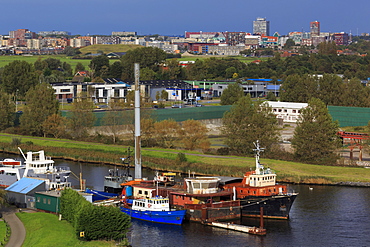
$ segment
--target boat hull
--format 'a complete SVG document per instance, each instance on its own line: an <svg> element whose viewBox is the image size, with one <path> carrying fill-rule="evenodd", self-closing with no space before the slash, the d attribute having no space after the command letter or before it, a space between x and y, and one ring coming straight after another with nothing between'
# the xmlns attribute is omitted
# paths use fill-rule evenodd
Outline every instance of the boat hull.
<svg viewBox="0 0 370 247"><path fill-rule="evenodd" d="M119 196L119 194L113 193L109 193L101 191L93 190L87 188L85 191L85 193L93 194L92 195L92 200L93 202L98 201L110 199L114 198Z"/></svg>
<svg viewBox="0 0 370 247"><path fill-rule="evenodd" d="M292 193L294 194L272 196L270 197L254 197L246 198L241 200L242 211L242 216L247 217L260 217L260 208L263 208L263 218L284 219L289 219L289 213L292 206L298 194L296 193Z"/></svg>
<svg viewBox="0 0 370 247"><path fill-rule="evenodd" d="M157 223L168 224L181 225L184 219L186 212L186 210L166 211L143 211L133 210L129 208L121 207L120 206L121 211L129 215L133 218L141 220L153 222Z"/></svg>
<svg viewBox="0 0 370 247"><path fill-rule="evenodd" d="M239 201L224 201L220 202L205 204L186 204L184 207L187 211L185 219L189 221L200 222L226 221L228 220L241 219L241 209Z"/></svg>

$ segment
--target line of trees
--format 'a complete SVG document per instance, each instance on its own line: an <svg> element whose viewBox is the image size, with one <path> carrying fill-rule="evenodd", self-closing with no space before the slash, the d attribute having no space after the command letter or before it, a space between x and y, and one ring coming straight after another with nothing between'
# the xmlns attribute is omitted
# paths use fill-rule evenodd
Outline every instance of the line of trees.
<svg viewBox="0 0 370 247"><path fill-rule="evenodd" d="M335 165L338 158L336 152L340 145L339 137L336 134L339 128L338 123L333 121L324 103L319 99L313 98L308 101L308 106L302 110L300 119L298 120L292 141L292 145L294 149L293 155L288 154L277 145L279 138L279 128L276 117L273 113L272 108L266 103L262 101L252 101L249 95L242 97L233 105L231 109L224 114L222 132L225 136L225 143L229 149L226 153L230 152L240 155L248 155L253 153L253 142L259 140L261 144L267 151L267 156L275 158L282 158L323 165Z"/></svg>

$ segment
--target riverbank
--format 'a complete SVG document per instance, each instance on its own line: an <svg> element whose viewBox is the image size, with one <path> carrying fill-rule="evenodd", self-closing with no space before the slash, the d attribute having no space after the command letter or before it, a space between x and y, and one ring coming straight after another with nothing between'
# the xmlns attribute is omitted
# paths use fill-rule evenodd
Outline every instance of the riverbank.
<svg viewBox="0 0 370 247"><path fill-rule="evenodd" d="M224 156L208 155L197 152L191 151L164 149L156 149L146 148L142 150L142 161L144 167L156 170L167 170L182 173L186 173L191 172L197 174L213 176L223 176L242 177L247 170L255 167L255 159L251 157ZM31 150L34 151L45 150L46 155L53 157L55 159L65 159L79 162L122 165L121 158L127 156L127 147L116 145L109 145L68 140L36 137L20 136L5 134L0 134L0 151L7 153L19 154L18 146L19 146L25 151ZM357 186L370 186L370 169L356 167L328 166L313 165L279 160L265 159L262 156L261 161L264 165L269 167L277 173L279 182L298 184L321 184L334 185ZM185 153L185 160L179 159L179 152ZM22 144L18 145L14 145L14 138L19 139Z"/></svg>

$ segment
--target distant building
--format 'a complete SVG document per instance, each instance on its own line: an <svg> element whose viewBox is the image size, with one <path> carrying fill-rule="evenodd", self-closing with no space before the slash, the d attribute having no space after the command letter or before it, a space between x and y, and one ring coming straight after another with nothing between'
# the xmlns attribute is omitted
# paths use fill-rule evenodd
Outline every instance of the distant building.
<svg viewBox="0 0 370 247"><path fill-rule="evenodd" d="M238 45L236 46L222 45L221 44L219 45L208 46L208 54L219 55L232 56L236 56L240 55L240 52L246 50L245 45Z"/></svg>
<svg viewBox="0 0 370 247"><path fill-rule="evenodd" d="M214 37L219 33L217 32L201 32L203 31L195 32L187 32L186 30L185 34L185 38L190 38L203 40L210 39Z"/></svg>
<svg viewBox="0 0 370 247"><path fill-rule="evenodd" d="M268 36L270 35L270 22L265 19L267 18L257 18L256 21L253 21L253 33L256 34Z"/></svg>
<svg viewBox="0 0 370 247"><path fill-rule="evenodd" d="M337 45L348 45L349 43L349 36L348 34L344 32L339 32L341 33L336 33L332 34L331 38L336 44Z"/></svg>
<svg viewBox="0 0 370 247"><path fill-rule="evenodd" d="M131 36L137 36L137 32L133 32L121 31L114 31L113 33L112 31L112 36L126 36L124 37Z"/></svg>
<svg viewBox="0 0 370 247"><path fill-rule="evenodd" d="M38 32L38 35L43 36L57 36L55 35L62 36L67 36L71 35L71 33L66 31L57 31L53 30L55 31L42 31Z"/></svg>
<svg viewBox="0 0 370 247"><path fill-rule="evenodd" d="M310 22L310 28L311 36L320 36L320 22L316 21L312 21L314 22Z"/></svg>

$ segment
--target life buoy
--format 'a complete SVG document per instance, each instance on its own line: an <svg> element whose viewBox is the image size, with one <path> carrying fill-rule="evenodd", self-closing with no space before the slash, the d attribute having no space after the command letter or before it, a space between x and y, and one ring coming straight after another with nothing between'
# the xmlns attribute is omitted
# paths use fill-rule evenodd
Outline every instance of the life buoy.
<svg viewBox="0 0 370 247"><path fill-rule="evenodd" d="M150 204L148 204L148 208L151 208L152 205Z"/></svg>

